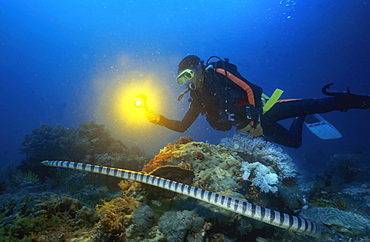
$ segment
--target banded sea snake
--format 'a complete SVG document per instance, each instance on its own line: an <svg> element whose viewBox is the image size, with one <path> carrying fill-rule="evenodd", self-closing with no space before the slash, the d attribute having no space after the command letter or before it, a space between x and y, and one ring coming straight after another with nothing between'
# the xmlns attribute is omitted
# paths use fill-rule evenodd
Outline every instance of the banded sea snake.
<svg viewBox="0 0 370 242"><path fill-rule="evenodd" d="M165 189L197 199L214 205L247 217L256 220L281 228L294 231L314 237L319 238L321 237L321 227L318 225L308 220L255 205L211 192L173 181L159 177L123 169L87 164L65 161L43 161L42 164L47 166L67 168L79 170L111 176L135 181L151 185Z"/></svg>

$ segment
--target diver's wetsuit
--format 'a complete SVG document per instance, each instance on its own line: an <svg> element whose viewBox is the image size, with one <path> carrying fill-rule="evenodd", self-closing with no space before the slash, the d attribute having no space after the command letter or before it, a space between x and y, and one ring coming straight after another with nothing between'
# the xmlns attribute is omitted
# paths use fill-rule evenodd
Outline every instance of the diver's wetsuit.
<svg viewBox="0 0 370 242"><path fill-rule="evenodd" d="M191 99L190 107L181 121L169 119L161 115L158 124L178 132L185 132L200 114L205 115L208 122L214 129L221 131L229 131L234 125L238 130L249 124L250 120L248 120L245 105L236 107L235 103L239 100L244 100L247 95L245 91L234 83L229 81L225 89L225 84L228 78L220 74L211 71L205 73L202 91L193 89L190 93ZM279 100L271 109L261 116L261 123L263 130L263 135L266 140L290 147L296 148L301 146L302 138L302 128L305 116L311 114L324 113L336 110L346 110L356 108L370 108L370 97L351 94L346 95L341 94L336 96L318 99L307 99ZM294 118L291 126L288 130L276 122L290 118ZM257 105L256 108L257 114L262 108ZM236 71L236 66L233 74L241 76ZM234 115L230 121L230 112Z"/></svg>
<svg viewBox="0 0 370 242"><path fill-rule="evenodd" d="M261 117L261 122L263 129L263 133L266 140L280 144L288 147L297 148L301 146L302 138L302 125L304 121L304 117L311 114L324 113L336 110L344 110L358 108L370 108L370 97L367 97L367 105L363 107L363 100L352 96L347 99L343 97L332 97L317 99L307 99L283 101L278 102L267 112ZM184 118L180 121L168 119L162 116L158 124L178 132L185 132L196 119L201 112L202 106L194 100L191 104ZM221 124L211 118L207 117L207 120L214 129L222 131L226 131L231 129L232 125L227 123ZM276 122L290 118L295 118L289 130ZM365 101L366 96L362 96Z"/></svg>
<svg viewBox="0 0 370 242"><path fill-rule="evenodd" d="M248 125L250 121L246 118L247 114L245 105L236 105L234 104L244 102L247 96L246 91L233 82L232 82L224 75L216 72L216 69L222 66L230 73L232 73L239 78L250 85L253 90L256 106L251 108L255 110L256 113L262 113L262 108L261 99L262 89L259 87L249 82L238 73L235 65L225 62L214 62L209 64L214 67L208 69L205 73L202 89L200 90L196 89L190 91L190 106L182 121L168 119L160 115L160 120L157 124L161 125L178 132L185 132L196 119L200 113L201 114L205 115L208 122L214 129L221 131L229 131L234 125L238 128L242 128Z"/></svg>

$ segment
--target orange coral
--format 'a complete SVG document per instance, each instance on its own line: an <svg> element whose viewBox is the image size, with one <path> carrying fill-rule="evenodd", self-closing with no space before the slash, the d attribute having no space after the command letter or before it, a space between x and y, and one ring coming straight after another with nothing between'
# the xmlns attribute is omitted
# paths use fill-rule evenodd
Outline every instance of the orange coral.
<svg viewBox="0 0 370 242"><path fill-rule="evenodd" d="M190 137L180 137L180 139L174 141L175 144L170 143L164 148L162 152L149 161L149 163L144 166L143 172L149 173L156 169L156 168L167 165L170 165L173 157L172 150L173 150L179 146L179 145L188 143L194 141L192 137L188 136Z"/></svg>
<svg viewBox="0 0 370 242"><path fill-rule="evenodd" d="M170 151L174 149L175 149L175 145L171 143L168 143L164 148L164 150L166 150Z"/></svg>
<svg viewBox="0 0 370 242"><path fill-rule="evenodd" d="M126 180L121 180L118 184L122 191L122 195L125 196L130 196L128 195L138 187L140 186L140 183L132 181Z"/></svg>
<svg viewBox="0 0 370 242"><path fill-rule="evenodd" d="M149 173L157 168L162 166L169 165L170 163L170 161L173 157L173 155L171 151L166 152L160 153L160 154L155 156L154 159L151 159L148 164L145 165L143 171Z"/></svg>

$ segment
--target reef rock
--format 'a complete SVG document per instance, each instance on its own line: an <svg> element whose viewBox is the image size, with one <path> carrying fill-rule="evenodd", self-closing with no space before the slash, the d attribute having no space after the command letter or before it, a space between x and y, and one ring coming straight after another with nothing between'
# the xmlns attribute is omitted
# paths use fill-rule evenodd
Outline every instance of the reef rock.
<svg viewBox="0 0 370 242"><path fill-rule="evenodd" d="M278 184L281 184L284 179L295 177L297 173L291 159L288 155L283 153L281 149L268 142L263 141L262 139L245 136L236 135L232 138L224 138L219 145L213 145L208 143L191 141L172 144L168 145L160 151L158 155L146 166L150 170L166 165L173 165L185 168L194 172L195 176L193 185L214 192L232 192L241 188L237 183L244 180L250 180L260 191L265 193L278 191Z"/></svg>

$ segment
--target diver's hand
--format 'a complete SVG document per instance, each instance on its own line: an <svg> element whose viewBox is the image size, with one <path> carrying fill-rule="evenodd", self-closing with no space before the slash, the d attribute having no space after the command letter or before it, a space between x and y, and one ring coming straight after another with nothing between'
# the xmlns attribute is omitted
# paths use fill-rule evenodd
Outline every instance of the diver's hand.
<svg viewBox="0 0 370 242"><path fill-rule="evenodd" d="M145 112L146 118L147 116L148 121L154 124L157 124L160 120L160 114L159 114L156 112L152 110L148 110Z"/></svg>

